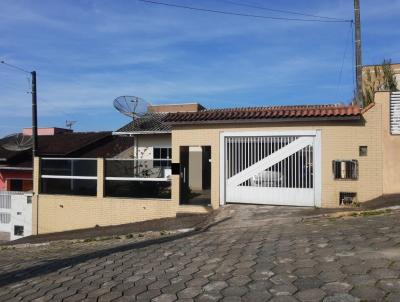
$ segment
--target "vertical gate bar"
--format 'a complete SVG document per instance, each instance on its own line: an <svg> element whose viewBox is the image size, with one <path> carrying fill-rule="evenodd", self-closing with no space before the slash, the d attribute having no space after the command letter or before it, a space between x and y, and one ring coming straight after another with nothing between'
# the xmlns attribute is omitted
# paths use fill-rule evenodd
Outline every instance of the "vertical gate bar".
<svg viewBox="0 0 400 302"><path fill-rule="evenodd" d="M236 157L237 159L236 152L236 144L234 140L232 138L233 148L233 174L232 176L236 174Z"/></svg>
<svg viewBox="0 0 400 302"><path fill-rule="evenodd" d="M310 146L307 146L306 153L306 180L305 178L306 182L306 187L308 190L308 147Z"/></svg>
<svg viewBox="0 0 400 302"><path fill-rule="evenodd" d="M268 147L267 154L268 157L271 153L272 146L271 145L271 141L273 141L273 138L269 137L267 138L268 142L267 147ZM266 174L266 183L267 187L270 187L270 178L269 167L267 170L268 172Z"/></svg>
<svg viewBox="0 0 400 302"><path fill-rule="evenodd" d="M280 161L277 166L278 174L278 187L281 187L280 177L281 175L281 167L282 161ZM278 149L279 151L282 147L282 137L278 137Z"/></svg>
<svg viewBox="0 0 400 302"><path fill-rule="evenodd" d="M314 177L315 171L314 154L314 142L311 148L310 156L310 160L312 164L311 175L310 177L311 187L314 188Z"/></svg>
<svg viewBox="0 0 400 302"><path fill-rule="evenodd" d="M296 180L297 174L296 174L297 172L297 153L294 153L294 188L297 188L297 178Z"/></svg>
<svg viewBox="0 0 400 302"><path fill-rule="evenodd" d="M235 140L235 176L238 172L239 161L238 150L238 143L236 137Z"/></svg>
<svg viewBox="0 0 400 302"><path fill-rule="evenodd" d="M227 139L226 137L225 150L227 150L227 157L225 163L226 161L227 168L225 174L226 172L229 179L231 176L231 147L230 138L228 137Z"/></svg>
<svg viewBox="0 0 400 302"><path fill-rule="evenodd" d="M231 174L231 161L232 157L231 148L230 138L229 137L224 139L226 140L225 146L225 150L227 150L227 156L225 160L225 164L227 167L227 174L229 178Z"/></svg>
<svg viewBox="0 0 400 302"><path fill-rule="evenodd" d="M299 171L300 169L299 174L299 187L302 188L303 184L302 178L303 176L303 150L302 148L299 152Z"/></svg>
<svg viewBox="0 0 400 302"><path fill-rule="evenodd" d="M235 160L234 153L234 143L232 137L230 139L230 176L232 177L234 174L234 158Z"/></svg>

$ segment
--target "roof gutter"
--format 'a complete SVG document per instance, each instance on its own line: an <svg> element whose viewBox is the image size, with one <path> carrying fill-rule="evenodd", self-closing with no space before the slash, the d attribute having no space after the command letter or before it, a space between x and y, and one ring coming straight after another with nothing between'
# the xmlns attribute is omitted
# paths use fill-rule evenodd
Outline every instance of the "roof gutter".
<svg viewBox="0 0 400 302"><path fill-rule="evenodd" d="M149 134L147 135L165 134L170 134L173 132L171 131L130 131L124 132L116 131L118 132L113 132L112 135L144 135Z"/></svg>

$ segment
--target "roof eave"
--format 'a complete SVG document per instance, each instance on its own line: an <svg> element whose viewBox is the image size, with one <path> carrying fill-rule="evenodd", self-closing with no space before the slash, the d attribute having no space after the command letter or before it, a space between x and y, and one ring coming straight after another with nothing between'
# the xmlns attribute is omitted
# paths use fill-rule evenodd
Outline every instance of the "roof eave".
<svg viewBox="0 0 400 302"><path fill-rule="evenodd" d="M173 132L170 130L166 131L125 131L121 131L113 132L112 135L148 135L165 134L170 134Z"/></svg>
<svg viewBox="0 0 400 302"><path fill-rule="evenodd" d="M362 119L362 115L356 115L354 116L349 116L327 117L314 117L292 118L285 118L263 119L241 119L217 120L193 121L171 122L166 122L167 124L172 125L182 125L205 124L218 124L241 123L268 123L291 122L309 122L332 121L358 121Z"/></svg>

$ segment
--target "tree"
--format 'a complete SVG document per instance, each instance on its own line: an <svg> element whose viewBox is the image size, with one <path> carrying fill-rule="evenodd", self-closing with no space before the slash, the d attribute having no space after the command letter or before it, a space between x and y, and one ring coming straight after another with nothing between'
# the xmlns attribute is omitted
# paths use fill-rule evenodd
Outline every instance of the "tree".
<svg viewBox="0 0 400 302"><path fill-rule="evenodd" d="M377 65L372 68L367 68L363 77L363 92L362 92L364 107L374 102L374 98L375 92L380 91L398 91L396 76L394 71L390 59L385 59L381 65Z"/></svg>

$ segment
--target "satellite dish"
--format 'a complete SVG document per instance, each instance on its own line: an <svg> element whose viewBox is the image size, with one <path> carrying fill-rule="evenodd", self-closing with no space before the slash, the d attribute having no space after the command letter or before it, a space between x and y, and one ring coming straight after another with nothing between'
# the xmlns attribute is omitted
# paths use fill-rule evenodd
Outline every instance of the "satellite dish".
<svg viewBox="0 0 400 302"><path fill-rule="evenodd" d="M134 96L121 96L117 98L116 98L113 103L114 107L121 113L132 118L133 120L138 119L142 117L148 112L148 108L150 105L150 103L141 98Z"/></svg>
<svg viewBox="0 0 400 302"><path fill-rule="evenodd" d="M65 124L68 129L72 129L72 126L77 123L77 121L67 120L66 119Z"/></svg>
<svg viewBox="0 0 400 302"><path fill-rule="evenodd" d="M3 141L2 147L7 150L16 152L23 151L27 150L32 148L33 142L33 137L31 136L24 135L21 133L17 133L19 134L14 134L7 136L1 140Z"/></svg>

